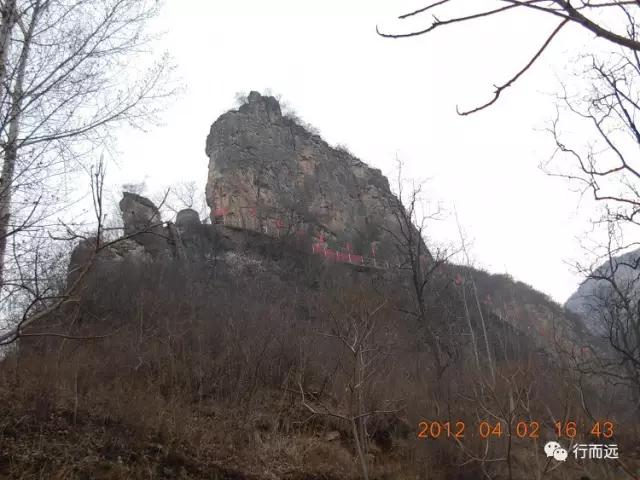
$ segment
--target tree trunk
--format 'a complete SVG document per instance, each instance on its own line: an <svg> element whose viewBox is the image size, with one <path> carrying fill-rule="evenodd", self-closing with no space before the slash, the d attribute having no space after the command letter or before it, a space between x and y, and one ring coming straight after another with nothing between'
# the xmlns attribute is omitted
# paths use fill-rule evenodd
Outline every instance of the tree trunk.
<svg viewBox="0 0 640 480"><path fill-rule="evenodd" d="M17 151L15 143L8 143L4 148L4 158L0 183L2 186L0 193L0 290L4 286L5 276L5 256L8 238L10 232L12 189L12 183L17 155Z"/></svg>
<svg viewBox="0 0 640 480"><path fill-rule="evenodd" d="M13 157L15 160L15 153L11 151L10 145L2 145L3 161L2 173L0 179L0 290L4 283L4 255L6 251L7 237L10 218L9 211L9 205L6 201L6 193L10 194L11 182L6 180L13 177L13 173L15 166L15 161L7 160ZM7 63L11 46L11 36L17 20L16 4L16 0L7 0L1 11L0 40L0 85L6 85L6 79ZM0 99L8 97L8 89L4 86L0 92Z"/></svg>
<svg viewBox="0 0 640 480"><path fill-rule="evenodd" d="M478 294L475 282L470 276L472 285L474 296L481 322L481 325L483 332L487 354L492 380L494 384L496 379L491 350L489 344L487 331L481 306L479 301Z"/></svg>
<svg viewBox="0 0 640 480"><path fill-rule="evenodd" d="M357 421L354 417L352 420L352 430L356 446L356 450L360 461L363 478L365 480L369 479L368 475L368 471L367 464L365 456L359 437L358 427L357 425Z"/></svg>
<svg viewBox="0 0 640 480"><path fill-rule="evenodd" d="M11 228L13 184L16 163L18 156L20 125L22 114L22 109L25 73L28 61L33 34L41 9L39 0L34 6L28 29L24 36L23 46L18 63L13 90L10 94L11 104L8 118L9 122L9 130L3 150L3 158L2 175L0 182L0 290L4 286L6 270L5 258L8 236L12 234ZM15 10L15 0L11 0L12 6ZM6 8L10 8L8 3Z"/></svg>
<svg viewBox="0 0 640 480"><path fill-rule="evenodd" d="M475 361L478 374L480 374L481 370L479 356L475 331L472 324L466 296L466 284L463 282L461 286L462 288L463 304L465 311L465 315L468 325L471 337L473 348Z"/></svg>
<svg viewBox="0 0 640 480"><path fill-rule="evenodd" d="M357 363L356 367L357 371L356 380L356 385L358 386L357 393L357 405L358 425L361 447L364 453L368 453L368 436L366 428L366 421L363 415L365 410L364 399L364 394L363 390L364 386L364 359L362 355L362 350L359 350L355 360Z"/></svg>
<svg viewBox="0 0 640 480"><path fill-rule="evenodd" d="M7 65L7 61L11 45L11 36L17 20L16 0L6 0L5 4L0 13L1 17L0 34L0 85L4 85L5 81ZM6 93L7 92L2 92L2 98Z"/></svg>

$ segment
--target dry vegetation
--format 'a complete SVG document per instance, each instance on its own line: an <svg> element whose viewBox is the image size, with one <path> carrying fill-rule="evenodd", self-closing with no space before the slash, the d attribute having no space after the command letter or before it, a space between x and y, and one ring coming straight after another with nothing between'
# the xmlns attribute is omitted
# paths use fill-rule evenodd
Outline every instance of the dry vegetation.
<svg viewBox="0 0 640 480"><path fill-rule="evenodd" d="M0 479L403 479L614 479L639 477L640 331L635 291L622 293L602 311L609 324L609 345L591 343L559 307L525 285L466 267L454 267L424 243L424 222L417 222L415 190L408 195L390 205L402 232L394 237L401 268L393 272L359 272L347 266L326 267L305 256L285 260L238 251L208 263L96 264L83 280L81 293L64 287L65 270L51 271L67 259L49 246L59 232L77 240L82 236L68 224L50 225L50 221L72 199L58 199L59 184L51 181L72 164L85 164L87 140L92 147L105 144L113 124L153 119L160 101L172 93L169 61L162 57L138 79L122 68L151 40L142 27L157 12L157 2L130 0L60 2L8 0L0 4L0 80L2 84L2 187L0 194L0 302L10 330L0 332L0 341L9 344L0 357ZM610 63L592 57L593 93L581 105L561 97L569 111L596 125L596 136L608 149L586 140L587 151L568 148L556 120L550 129L559 152L578 161L578 174L565 174L611 206L604 221L637 225L639 173L625 160L626 147L637 147L635 78L640 66L635 9L638 2L551 2L507 2L506 7L438 19L421 31L385 35L395 37L423 35L439 27L502 14L505 10L545 12L559 22L524 68L496 89L491 101L461 113L470 114L489 107L535 63L565 24L580 26L625 50ZM616 434L606 442L620 444L619 461L555 463L542 455L542 443L554 438L554 422L577 422L576 442L590 442L589 425L604 418L613 422ZM105 246L102 193L104 169L90 170L97 227L94 256ZM627 36L594 23L587 16L602 8L619 8L628 21ZM449 422L453 435L419 438L425 422ZM621 195L602 195L600 179L623 172ZM453 1L435 1L400 18L435 12ZM598 160L601 152L615 153L621 166L603 169ZM519 438L518 425L538 426L538 436ZM634 142L618 148L619 132L633 133ZM496 436L479 438L480 423L487 422ZM607 258L634 244L610 245ZM180 199L193 206L193 191L187 188ZM455 438L459 421L466 425L464 438ZM602 356L610 346L618 356ZM616 288L616 277L604 278ZM289 119L301 123L292 110Z"/></svg>
<svg viewBox="0 0 640 480"><path fill-rule="evenodd" d="M363 478L355 438L359 439L370 478L557 478L588 473L571 464L556 472L540 453L552 422L550 411L559 418L584 419L571 371L549 371L550 357L534 349L526 338L487 315L497 379L489 379L486 353L480 352L480 371L476 371L468 336L462 335L464 309L449 270L434 279L434 296L429 298L427 314L440 341L447 364L444 371L435 370L425 331L406 310L412 301L400 278L354 271L348 267L327 268L303 257L287 265L266 259L238 264L238 254L212 265L155 264L142 268L124 266L96 269L87 281L80 303L49 318L47 331L74 337L99 336L89 340L26 336L5 356L0 369L0 478L109 479L139 478L226 479L336 479ZM471 430L482 420L499 421L513 430L518 420L536 420L543 424L539 441L507 435L481 441ZM465 421L465 439L417 439L420 420ZM359 333L368 332L360 358L344 346ZM364 412L355 432L348 420ZM470 320L477 326L477 314Z"/></svg>

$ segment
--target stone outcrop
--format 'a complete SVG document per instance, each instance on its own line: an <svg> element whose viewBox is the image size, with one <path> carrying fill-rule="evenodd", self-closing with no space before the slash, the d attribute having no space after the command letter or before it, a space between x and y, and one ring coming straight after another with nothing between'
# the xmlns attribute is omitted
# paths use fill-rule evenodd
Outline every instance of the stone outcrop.
<svg viewBox="0 0 640 480"><path fill-rule="evenodd" d="M381 261L393 260L394 247L391 232L398 232L396 216L400 203L390 190L389 183L379 170L370 167L346 151L334 148L283 113L276 98L252 92L244 105L220 116L212 126L206 144L206 151L209 158L209 174L206 186L207 201L211 209L212 224L203 224L197 212L189 208L177 213L175 224L164 222L158 209L148 198L126 191L120 203L125 237L100 254L100 258L115 261L130 259L143 262L157 260L197 260L215 255L216 248L237 249L258 241L273 241L273 237L296 235L315 244L324 242L326 249L322 253L346 251L350 263L353 254L357 264L365 265L365 258L374 255ZM73 254L72 265L78 265L95 250L95 238L81 243Z"/></svg>
<svg viewBox="0 0 640 480"><path fill-rule="evenodd" d="M128 192L124 192L123 197L119 203L123 222L124 234L129 235L144 231L153 232L162 234L162 222L160 212L153 202L146 198L137 194Z"/></svg>
<svg viewBox="0 0 640 480"><path fill-rule="evenodd" d="M133 263L144 264L158 261L203 262L215 258L215 266L220 258L231 273L250 275L256 271L275 270L280 259L292 257L293 249L281 254L287 247L297 248L296 257L315 252L320 238L333 250L349 250L348 259L351 264L351 251L359 256L370 256L373 245L377 254L372 268L386 272L376 261L390 260L389 272L395 282L402 278L393 267L395 248L393 236L399 234L396 214L404 212L399 201L390 190L388 181L379 170L371 168L347 152L334 148L281 112L280 106L275 98L252 92L245 104L220 116L211 127L206 146L210 164L206 192L212 223L203 223L197 212L191 209L181 210L174 223L164 222L157 207L148 198L125 192L119 204L122 212L124 237L99 253L96 263L109 266ZM508 278L472 271L465 275L476 279L478 297L487 316L498 324L507 323L524 335L538 337L541 343L549 342L558 318L567 331L566 338L577 341L584 336L581 323L543 295ZM92 259L96 244L95 238L79 244L72 254L69 279L78 273L79 267ZM283 242L274 238L300 233L315 245L307 250L297 249L303 242ZM460 283L454 283L451 276L450 305L460 305ZM353 272L370 272L371 264L354 262ZM439 270L444 282L456 270ZM423 261L428 262L430 257L425 245ZM266 269L262 263L275 258ZM517 301L514 297L514 286L518 290ZM566 306L574 311L571 299ZM420 238L414 227L414 239Z"/></svg>
<svg viewBox="0 0 640 480"><path fill-rule="evenodd" d="M155 204L145 197L132 193L124 192L123 197L119 203L123 222L124 234L127 237L131 236L134 241L143 246L145 251L149 253L152 257L174 256L172 249L175 244L175 240L169 228L164 225L159 211Z"/></svg>
<svg viewBox="0 0 640 480"><path fill-rule="evenodd" d="M202 224L202 223L198 214L195 210L191 209L185 209L178 212L176 219L176 225L180 228L190 228Z"/></svg>
<svg viewBox="0 0 640 480"><path fill-rule="evenodd" d="M176 223L164 222L156 205L145 197L124 191L122 199L119 203L123 224L124 236L105 248L101 247L96 256L96 238L89 238L80 242L72 252L68 272L67 281L72 283L87 264L94 263L100 268L119 265L124 262L142 264L154 261L187 260L205 260L214 253L220 241L214 226L202 224L197 213L191 209L185 209L177 213Z"/></svg>
<svg viewBox="0 0 640 480"><path fill-rule="evenodd" d="M381 254L392 252L388 231L398 228L390 207L396 205L397 200L391 192L388 181L379 170L372 168L345 151L334 148L283 114L277 99L251 92L245 105L221 115L212 126L206 144L206 152L210 160L206 194L214 221L275 234L285 231L303 231L310 236L321 235L338 248L343 248L348 242L355 251L368 255L373 244Z"/></svg>

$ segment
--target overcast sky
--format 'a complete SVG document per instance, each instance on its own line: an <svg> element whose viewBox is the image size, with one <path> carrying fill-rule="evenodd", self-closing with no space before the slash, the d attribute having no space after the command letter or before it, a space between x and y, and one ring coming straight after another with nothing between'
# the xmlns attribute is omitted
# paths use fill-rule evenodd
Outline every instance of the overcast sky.
<svg viewBox="0 0 640 480"><path fill-rule="evenodd" d="M563 181L546 176L538 166L554 152L550 136L542 130L554 116L553 93L558 90L559 79L568 79L577 47L592 40L580 32L566 30L539 64L489 110L467 117L457 116L455 106L469 107L490 98L494 84L501 83L520 68L554 27L554 19L519 14L457 28L443 29L430 36L403 40L386 40L376 35L375 26L399 32L430 21L430 17L418 17L406 25L393 18L424 4L415 1L327 0L318 3L304 0L236 0L229 2L201 0L168 0L156 27L167 31L157 50L167 49L173 57L186 90L163 115L163 125L144 132L122 130L119 134L119 153L108 171L112 185L146 180L150 192L178 181L194 180L204 187L209 162L204 152L206 136L212 122L233 105L236 92L268 89L283 96L304 120L316 126L330 144L345 144L360 159L390 175L397 156L405 162L408 177L427 180L427 197L457 213L471 244L471 253L476 265L494 272L506 272L563 302L581 280L567 263L581 255L577 238L589 228L586 220L595 206L571 192ZM443 244L457 239L456 220L452 217L431 226L430 237Z"/></svg>

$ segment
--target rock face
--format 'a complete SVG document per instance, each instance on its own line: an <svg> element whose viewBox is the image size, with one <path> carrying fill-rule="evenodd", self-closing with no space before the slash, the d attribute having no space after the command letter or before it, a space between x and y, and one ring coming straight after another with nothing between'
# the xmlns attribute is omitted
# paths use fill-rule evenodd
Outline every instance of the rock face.
<svg viewBox="0 0 640 480"><path fill-rule="evenodd" d="M395 251L391 237L399 228L395 215L402 206L390 189L388 181L379 170L371 168L347 152L332 147L287 116L283 116L279 103L275 98L251 92L246 103L236 110L225 113L212 125L206 144L206 152L210 159L206 195L211 211L212 225L202 223L197 212L188 208L178 213L175 224L164 222L158 209L148 198L126 191L120 203L125 237L100 253L97 261L110 264L126 261L202 260L215 254L216 248L241 250L249 238L253 241L258 238L270 240L277 237L298 235L315 244L324 244L323 255L330 253L338 260L364 266L367 257L374 256L381 261L393 261L392 255ZM95 251L96 239L90 239L78 245L71 258L70 272L78 272L78 266L88 261Z"/></svg>
<svg viewBox="0 0 640 480"><path fill-rule="evenodd" d="M251 92L246 103L236 110L225 113L213 124L207 140L206 151L210 159L206 195L211 211L212 225L202 223L196 210L186 209L179 212L175 224L164 222L158 209L148 198L126 191L120 203L125 238L100 253L100 259L153 261L160 260L198 260L215 255L216 248L242 250L247 243L266 242L289 235L305 239L314 244L313 253L331 254L339 261L363 266L375 253L374 268L378 262L393 262L394 244L391 237L400 230L396 217L401 205L390 189L388 181L379 170L371 168L347 152L334 148L283 114L276 98ZM72 259L72 267L91 257L96 245L95 238L78 246ZM324 249L316 249L317 244L324 244Z"/></svg>
<svg viewBox="0 0 640 480"><path fill-rule="evenodd" d="M176 219L176 225L180 228L184 227L188 228L197 225L201 225L201 221L198 214L195 210L191 209L185 209L178 212Z"/></svg>
<svg viewBox="0 0 640 480"><path fill-rule="evenodd" d="M128 192L124 192L123 197L119 203L123 221L125 235L130 235L145 231L162 233L162 224L160 212L153 202L146 198L137 194Z"/></svg>
<svg viewBox="0 0 640 480"><path fill-rule="evenodd" d="M283 114L275 98L252 92L244 105L219 117L211 128L206 147L209 158L209 173L206 189L212 224L203 223L195 210L187 209L178 212L175 224L163 221L157 207L148 198L125 192L120 203L125 237L99 253L95 263L108 269L132 263L143 265L158 261L204 262L221 259L230 272L246 275L263 270L263 261L274 251L305 243L284 242L274 238L301 233L315 244L308 250L297 249L296 256L318 252L316 243L323 243L336 254L348 250L348 262L356 265L352 272L370 272L371 264L352 262L351 251L357 256L370 256L375 246L374 269L388 271L393 282L404 281L394 267L395 242L392 238L400 232L396 214L405 213L381 172L368 166L347 152L332 147ZM584 329L578 319L566 318L563 309L529 287L516 284L512 279L475 272L465 272L476 278L481 306L496 323L508 322L524 335L535 336L545 343L554 329L554 321L560 318L569 331L567 338L581 337ZM69 281L92 261L96 250L96 239L89 239L77 246L72 255L69 272ZM439 270L443 282L451 281L450 305L460 305L459 283L447 279L448 272ZM389 269L379 268L378 261L390 260ZM573 311L577 301L570 300L566 306ZM292 259L293 255L278 255L272 257ZM430 261L426 246L423 260ZM577 293L582 293L588 288L585 283ZM415 239L419 238L416 229L411 227ZM277 270L275 261L270 263L272 270ZM515 286L518 292L518 301L514 300ZM328 249L318 249L326 256Z"/></svg>
<svg viewBox="0 0 640 480"><path fill-rule="evenodd" d="M303 231L310 236L322 236L339 249L348 244L356 252L368 255L373 245L381 255L392 251L387 231L398 228L391 208L397 201L390 190L388 181L379 170L371 168L347 152L334 148L283 114L276 98L251 92L246 103L238 109L223 114L212 126L206 144L206 152L210 160L206 196L215 221L274 234Z"/></svg>
<svg viewBox="0 0 640 480"><path fill-rule="evenodd" d="M615 297L610 283L605 280L589 278L582 283L577 290L569 298L564 305L566 309L580 316L588 330L595 335L602 334L606 326L602 316L607 304L612 302ZM629 298L640 298L640 249L613 258L612 263L615 280L619 289ZM594 270L593 275L609 277L612 270L611 265L607 262Z"/></svg>
<svg viewBox="0 0 640 480"><path fill-rule="evenodd" d="M83 270L84 266L93 262L100 268L115 266L124 262L142 264L154 261L187 260L201 260L209 258L219 245L219 238L214 226L202 224L197 213L191 209L186 209L177 213L176 224L162 221L160 212L153 202L142 196L124 191L122 199L119 203L123 222L124 237L106 248L100 248L96 255L96 238L89 238L80 242L72 252L67 277L67 283L73 282Z"/></svg>
<svg viewBox="0 0 640 480"><path fill-rule="evenodd" d="M163 224L159 210L150 200L142 196L132 193L124 192L123 197L119 203L121 211L125 236L131 236L134 241L143 246L145 250L155 257L170 255L171 245L176 242L172 237L170 231Z"/></svg>

